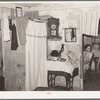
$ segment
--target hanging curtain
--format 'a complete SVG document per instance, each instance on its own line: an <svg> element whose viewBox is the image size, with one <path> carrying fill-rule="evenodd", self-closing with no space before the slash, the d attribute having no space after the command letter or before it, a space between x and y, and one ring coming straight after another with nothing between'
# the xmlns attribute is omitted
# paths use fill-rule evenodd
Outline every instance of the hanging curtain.
<svg viewBox="0 0 100 100"><path fill-rule="evenodd" d="M44 75L43 72L44 70L45 72L44 68L45 69L43 64L42 64L45 60L46 62L46 36L47 34L46 23L39 23L29 20L26 28L26 42L27 40L26 45L26 73L25 86L25 90L30 91L30 90L34 90L36 87L45 85L48 83L44 81L42 81L42 78L46 77L48 77Z"/></svg>
<svg viewBox="0 0 100 100"><path fill-rule="evenodd" d="M84 34L94 36L98 36L98 28L99 18L98 14L99 16L98 11L91 11L85 12L84 10L81 14L81 30L82 34Z"/></svg>
<svg viewBox="0 0 100 100"><path fill-rule="evenodd" d="M7 12L3 12L2 17L3 15L3 27L2 32L4 36L4 41L6 42L10 40L10 33L9 35L10 32L9 27L9 23L8 16Z"/></svg>

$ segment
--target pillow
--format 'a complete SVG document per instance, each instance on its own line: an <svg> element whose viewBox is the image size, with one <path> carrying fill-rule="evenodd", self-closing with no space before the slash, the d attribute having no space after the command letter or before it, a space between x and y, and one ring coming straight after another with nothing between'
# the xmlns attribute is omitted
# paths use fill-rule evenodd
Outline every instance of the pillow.
<svg viewBox="0 0 100 100"><path fill-rule="evenodd" d="M77 60L78 62L78 60L76 56L72 51L68 51L68 56L69 60L72 64L76 62Z"/></svg>

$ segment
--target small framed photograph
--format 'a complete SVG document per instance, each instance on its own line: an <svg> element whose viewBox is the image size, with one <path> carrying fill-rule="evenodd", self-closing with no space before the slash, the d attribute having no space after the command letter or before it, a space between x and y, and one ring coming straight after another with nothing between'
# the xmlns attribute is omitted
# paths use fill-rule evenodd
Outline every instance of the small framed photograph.
<svg viewBox="0 0 100 100"><path fill-rule="evenodd" d="M66 28L64 29L65 35L65 42L76 42L76 28Z"/></svg>
<svg viewBox="0 0 100 100"><path fill-rule="evenodd" d="M16 7L16 17L20 17L23 16L22 8L20 7Z"/></svg>

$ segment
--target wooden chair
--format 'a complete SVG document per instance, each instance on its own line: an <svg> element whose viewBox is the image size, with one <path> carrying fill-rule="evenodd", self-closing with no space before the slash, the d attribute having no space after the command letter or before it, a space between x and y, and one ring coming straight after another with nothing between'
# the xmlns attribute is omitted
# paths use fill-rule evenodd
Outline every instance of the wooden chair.
<svg viewBox="0 0 100 100"><path fill-rule="evenodd" d="M94 57L95 67L95 73L97 73L97 69L98 65L99 57Z"/></svg>

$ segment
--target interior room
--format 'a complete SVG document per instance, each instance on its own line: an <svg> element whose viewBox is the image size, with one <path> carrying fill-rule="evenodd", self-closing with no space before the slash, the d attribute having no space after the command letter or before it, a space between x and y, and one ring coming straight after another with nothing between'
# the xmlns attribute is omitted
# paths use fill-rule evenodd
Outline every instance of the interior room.
<svg viewBox="0 0 100 100"><path fill-rule="evenodd" d="M90 76L87 75L87 80L84 80L83 83L83 88L84 86L83 90L92 91L99 91L100 89L100 64L99 60L100 54L99 55L100 51L100 36L99 38L100 35L99 35L96 37L88 35L83 35L83 45L84 43L83 48L86 47L84 46L88 44L91 45L92 50L91 50L93 54L93 56L91 60L92 60L90 66Z"/></svg>
<svg viewBox="0 0 100 100"><path fill-rule="evenodd" d="M51 3L47 2L39 3L34 2L30 3L0 3L0 47L1 45L0 52L0 91L69 91L98 90L94 85L99 84L99 77L97 83L90 87L88 90L87 85L89 82L84 81L84 47L85 45L90 44L94 50L97 46L99 53L99 46L100 44L98 28L99 30L99 20L100 16L99 11L100 7L100 3L77 3L73 2ZM92 69L91 73L91 78L95 76L100 74L99 60L98 62L93 64L99 64L93 66L99 66ZM98 55L97 52L94 54ZM98 58L99 59L99 55Z"/></svg>

